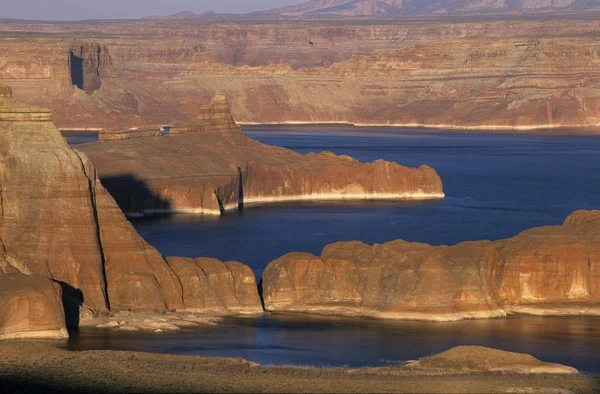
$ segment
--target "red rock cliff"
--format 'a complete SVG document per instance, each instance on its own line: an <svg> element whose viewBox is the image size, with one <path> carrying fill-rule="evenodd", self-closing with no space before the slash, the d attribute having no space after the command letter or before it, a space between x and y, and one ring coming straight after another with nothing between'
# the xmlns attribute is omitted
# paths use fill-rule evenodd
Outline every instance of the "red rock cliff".
<svg viewBox="0 0 600 394"><path fill-rule="evenodd" d="M291 253L271 262L265 270L262 279L265 309L272 311L285 311L439 321L502 316L508 313L521 313L545 315L600 315L600 309L600 215L599 211L587 212L579 211L570 216L563 226L534 228L509 239L496 242L469 242L451 246L433 247L429 245L396 241L371 246L358 242L343 242L326 246L320 256L302 253Z"/></svg>
<svg viewBox="0 0 600 394"><path fill-rule="evenodd" d="M83 314L125 309L158 311L198 309L195 297L201 296L184 287L180 279L164 258L141 238L99 182L94 167L84 154L70 148L52 122L51 114L48 110L20 103L14 100L10 88L0 87L0 275L18 273L28 275L36 274L64 284L69 291L65 298L77 297L72 302L81 303ZM261 309L257 296L246 300L248 309L254 312ZM254 274L245 272L243 283L254 283ZM230 311L225 303L220 312L237 312L245 307ZM223 265L221 272L230 273L230 269ZM9 291L0 287L0 292ZM249 293L246 288L241 294Z"/></svg>

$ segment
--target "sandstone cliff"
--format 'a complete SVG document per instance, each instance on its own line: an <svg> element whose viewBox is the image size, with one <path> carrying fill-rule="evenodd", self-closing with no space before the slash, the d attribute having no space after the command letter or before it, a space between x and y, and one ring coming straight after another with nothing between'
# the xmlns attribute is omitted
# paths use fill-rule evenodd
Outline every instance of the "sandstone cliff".
<svg viewBox="0 0 600 394"><path fill-rule="evenodd" d="M199 309L195 297L202 297L191 289L187 289L165 259L141 238L100 183L94 168L85 155L70 148L54 125L49 111L14 101L11 88L0 87L0 275L17 273L43 276L62 283L67 292L62 296L69 319L79 320L80 306L84 317L91 312L96 314L127 309L157 311ZM229 297L246 297L241 305L229 311L227 299L221 313L244 311L245 306L254 313L261 308L257 295L252 296L248 290L255 277L246 273L242 279L230 269L222 269L233 277L231 289L240 290ZM0 287L1 296L12 299L10 287ZM215 297L228 297L225 290ZM245 285L237 284L240 279Z"/></svg>
<svg viewBox="0 0 600 394"><path fill-rule="evenodd" d="M207 104L216 93L225 93L230 99L234 117L239 123L348 122L360 125L418 125L449 128L495 128L518 129L599 125L600 121L599 77L600 47L595 37L600 33L600 19L585 15L503 18L454 18L345 20L327 23L316 21L263 22L126 21L97 23L90 26L81 24L8 22L0 24L0 79L16 88L19 100L51 108L59 128L104 128L112 130L189 121L196 118L198 106ZM88 94L74 86L69 60L74 37L86 37L85 63L90 70L115 76L100 76L101 88Z"/></svg>
<svg viewBox="0 0 600 394"><path fill-rule="evenodd" d="M535 228L524 232L510 239L496 242L482 241L435 247L423 244L396 241L370 246L360 242L343 242L326 246L320 256L303 253L290 253L270 263L263 273L262 282L264 303L266 310L438 321L504 316L508 313L521 313L547 315L600 315L600 248L600 211L586 212L574 212L562 226Z"/></svg>
<svg viewBox="0 0 600 394"><path fill-rule="evenodd" d="M79 145L98 169L102 181L124 211L131 214L178 212L220 214L229 209L241 209L246 204L302 200L385 199L439 199L444 197L442 183L435 170L425 165L418 168L407 168L393 162L377 161L365 164L349 157L326 153L302 155L286 149L265 145L246 137L232 118L225 97L217 96L211 103L201 109L199 117L193 122L174 125L169 135L161 137L146 137L117 141L108 141Z"/></svg>

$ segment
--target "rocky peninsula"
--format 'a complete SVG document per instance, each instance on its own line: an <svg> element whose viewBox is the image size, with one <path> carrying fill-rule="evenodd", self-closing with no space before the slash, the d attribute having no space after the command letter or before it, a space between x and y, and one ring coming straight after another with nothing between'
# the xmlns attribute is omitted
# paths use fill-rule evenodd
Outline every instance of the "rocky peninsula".
<svg viewBox="0 0 600 394"><path fill-rule="evenodd" d="M600 248L600 211L577 211L570 215L561 226L533 228L512 238L495 242L485 241L467 242L452 246L433 246L399 240L370 246L360 242L341 242L326 246L320 256L304 253L290 253L270 263L262 275L262 294L266 311L312 313L397 319L437 321L499 317L509 314L558 315L600 316Z"/></svg>
<svg viewBox="0 0 600 394"><path fill-rule="evenodd" d="M232 118L226 97L218 95L207 105L200 109L198 117L193 121L173 125L168 135L156 136L138 135L138 131L123 132L123 138L78 145L95 166L104 185L114 197L123 211L132 215L181 212L219 215L229 210L243 209L245 205L274 202L308 200L404 199L413 200L440 199L444 197L442 182L435 170L425 165L418 168L407 168L396 163L379 160L371 163L362 163L348 156L337 156L328 152L304 155L283 148L265 145L245 136Z"/></svg>

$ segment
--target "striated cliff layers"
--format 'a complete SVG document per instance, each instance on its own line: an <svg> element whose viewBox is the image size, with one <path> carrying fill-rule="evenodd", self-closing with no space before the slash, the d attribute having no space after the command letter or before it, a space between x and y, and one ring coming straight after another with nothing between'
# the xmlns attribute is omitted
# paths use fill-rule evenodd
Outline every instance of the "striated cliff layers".
<svg viewBox="0 0 600 394"><path fill-rule="evenodd" d="M262 284L265 309L271 311L300 312L385 318L442 321L503 316L509 313L520 313L546 315L600 315L600 211L578 211L569 216L563 226L534 228L509 239L495 242L483 241L436 247L424 244L396 241L370 246L360 242L342 242L326 246L320 256L303 253L290 253L270 263L263 273Z"/></svg>
<svg viewBox="0 0 600 394"><path fill-rule="evenodd" d="M220 214L229 209L241 209L246 204L282 201L331 199L439 199L444 197L442 183L434 169L424 165L419 168L408 168L392 162L378 161L365 164L346 156L337 156L331 153L309 154L305 156L286 149L262 144L245 136L230 114L226 99L217 95L209 105L201 109L198 119L189 123L175 124L168 135L160 137L146 137L117 141L105 141L77 146L88 155L100 173L102 181L124 211L133 214L176 212Z"/></svg>
<svg viewBox="0 0 600 394"><path fill-rule="evenodd" d="M496 17L344 20L334 21L242 22L148 21L108 21L91 24L4 22L0 26L0 79L14 86L21 100L51 108L59 127L120 129L189 121L197 117L197 108L209 102L216 93L224 93L229 97L235 119L241 123L348 122L360 125L418 125L451 128L496 128L517 129L600 125L599 86L600 46L596 38L600 32L599 18L582 15L502 18ZM68 53L73 47L73 36L86 38L85 63L100 76L102 88L89 95L74 86Z"/></svg>
<svg viewBox="0 0 600 394"><path fill-rule="evenodd" d="M49 111L14 101L10 87L0 87L0 274L18 274L43 276L61 284L67 321L74 320L74 324L88 315L120 310L185 311L189 307L198 310L196 298L201 299L202 295L184 287L181 280L163 257L140 237L99 181L95 169L84 154L70 148L54 125ZM246 304L250 314L260 309L260 302L257 297L249 298L247 287L232 284L230 297L238 297L246 303L232 311L227 308L233 303L224 301L219 311L223 313L244 312ZM214 269L233 283L254 283L254 277L249 270L239 270L235 272L225 264ZM36 305L14 309L23 315L22 319L36 321ZM0 287L0 291L7 300L12 299L11 287ZM36 295L39 282L32 284L31 294ZM9 318L3 322L18 322L20 318ZM40 289L45 294L49 293L47 286Z"/></svg>

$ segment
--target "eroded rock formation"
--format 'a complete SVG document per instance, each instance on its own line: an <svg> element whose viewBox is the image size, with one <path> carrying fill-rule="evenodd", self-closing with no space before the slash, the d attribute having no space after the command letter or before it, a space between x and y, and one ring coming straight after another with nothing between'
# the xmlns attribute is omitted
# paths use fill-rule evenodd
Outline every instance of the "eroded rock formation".
<svg viewBox="0 0 600 394"><path fill-rule="evenodd" d="M190 308L196 310L200 309L194 297L194 290L185 288L180 279L162 256L141 238L100 183L94 168L85 155L69 147L54 125L49 110L14 101L11 88L0 87L0 274L39 275L65 284L69 291L63 296L68 319L70 313L85 316L91 312L96 314L127 309L137 311L184 311ZM254 281L254 276L237 266L230 274L232 286L228 288L237 292L228 296L225 290L218 293L214 298L224 297L221 312L242 312L246 305L253 313L260 309L259 296L249 294L248 289ZM0 293L8 300L12 299L11 287L0 287ZM240 297L240 304L229 311L230 300L226 297ZM246 276L239 280L240 272L245 272Z"/></svg>
<svg viewBox="0 0 600 394"><path fill-rule="evenodd" d="M50 279L36 275L10 274L3 275L0 270L0 339L53 338L68 338L63 308L61 287Z"/></svg>
<svg viewBox="0 0 600 394"><path fill-rule="evenodd" d="M563 226L534 228L509 239L495 242L467 242L452 246L435 247L423 244L396 241L370 246L360 242L341 242L325 247L320 257L304 253L290 253L270 263L263 273L262 282L264 303L267 310L439 321L502 316L508 313L521 313L547 315L600 315L600 211L578 211L569 216Z"/></svg>
<svg viewBox="0 0 600 394"><path fill-rule="evenodd" d="M69 50L69 68L72 84L90 94L101 88L103 77L114 77L115 75L111 59L107 47L91 42L74 43Z"/></svg>
<svg viewBox="0 0 600 394"><path fill-rule="evenodd" d="M365 164L349 157L325 153L302 155L287 149L265 145L246 137L231 116L226 100L222 96L218 96L201 110L198 119L192 122L173 126L168 136L139 138L120 141L110 141L79 145L98 169L103 182L125 212L133 214L177 212L220 214L229 209L240 209L245 204L300 200L387 199L439 199L444 197L442 183L435 170L425 165L418 168L407 168L393 162L377 161Z"/></svg>

